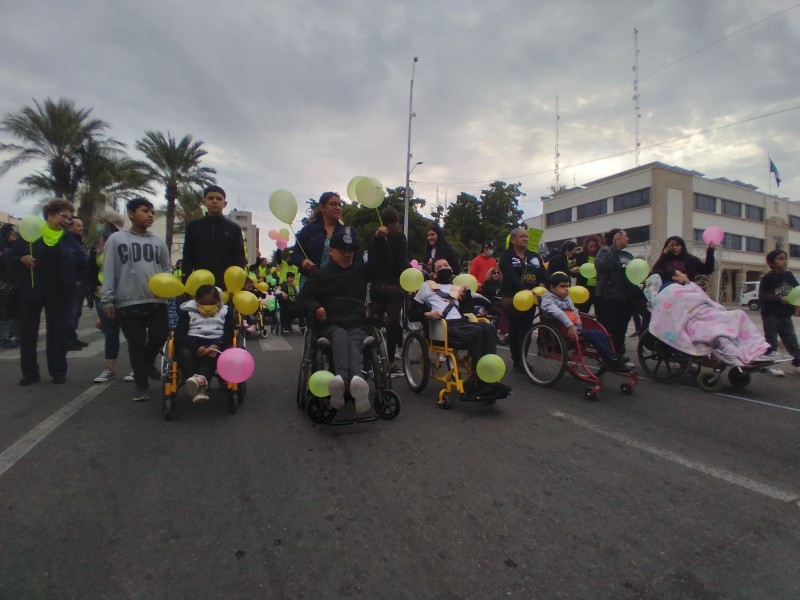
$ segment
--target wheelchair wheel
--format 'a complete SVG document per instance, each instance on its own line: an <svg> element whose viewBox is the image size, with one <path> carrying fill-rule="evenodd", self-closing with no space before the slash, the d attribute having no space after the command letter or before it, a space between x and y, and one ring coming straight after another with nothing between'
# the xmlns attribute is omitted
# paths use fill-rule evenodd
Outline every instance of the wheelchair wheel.
<svg viewBox="0 0 800 600"><path fill-rule="evenodd" d="M566 342L558 330L548 324L540 322L534 325L525 335L522 342L522 358L525 371L529 379L539 385L547 387L552 386L560 380L566 370L567 354L567 347Z"/></svg>
<svg viewBox="0 0 800 600"><path fill-rule="evenodd" d="M170 395L165 395L162 399L162 415L165 421L171 421L174 402L174 396Z"/></svg>
<svg viewBox="0 0 800 600"><path fill-rule="evenodd" d="M319 424L326 424L331 422L338 412L313 394L308 400L306 411L311 420Z"/></svg>
<svg viewBox="0 0 800 600"><path fill-rule="evenodd" d="M380 389L376 394L374 403L375 411L380 418L390 420L396 417L400 411L400 399L397 393L390 389Z"/></svg>
<svg viewBox="0 0 800 600"><path fill-rule="evenodd" d="M743 389L748 386L751 380L751 374L740 367L734 367L729 371L728 378L729 381L732 386L738 389Z"/></svg>
<svg viewBox="0 0 800 600"><path fill-rule="evenodd" d="M296 393L296 403L298 408L302 410L306 409L309 396L308 383L310 377L313 364L313 359L310 355L312 348L310 333L306 332L304 336L304 346L298 375L298 379Z"/></svg>
<svg viewBox="0 0 800 600"><path fill-rule="evenodd" d="M684 374L690 365L691 357L684 353L674 349L654 336L648 331L641 336L637 347L637 353L640 365L648 375L659 381L671 381Z"/></svg>
<svg viewBox="0 0 800 600"><path fill-rule="evenodd" d="M228 412L232 415L237 413L239 406L239 399L238 395L237 390L228 390L227 403Z"/></svg>
<svg viewBox="0 0 800 600"><path fill-rule="evenodd" d="M375 337L376 341L374 346L369 351L369 357L372 364L373 378L376 389L391 389L391 379L384 337L377 328L373 328L370 334Z"/></svg>
<svg viewBox="0 0 800 600"><path fill-rule="evenodd" d="M170 421L172 418L172 414L175 398L175 394L172 389L173 375L177 375L177 373L173 374L173 358L168 356L169 350L173 340L169 339L165 344L162 350L160 371L161 377L162 407L162 415L165 421Z"/></svg>
<svg viewBox="0 0 800 600"><path fill-rule="evenodd" d="M424 390L429 380L431 367L430 357L428 351L428 344L421 332L412 332L408 334L403 345L403 364L407 383L412 392L419 393Z"/></svg>
<svg viewBox="0 0 800 600"><path fill-rule="evenodd" d="M704 391L713 392L717 391L723 387L724 381L722 377L722 373L715 371L701 371L696 378L697 385Z"/></svg>
<svg viewBox="0 0 800 600"><path fill-rule="evenodd" d="M440 397L437 402L437 406L442 409L448 410L452 408L454 404L454 400L452 394L443 393Z"/></svg>

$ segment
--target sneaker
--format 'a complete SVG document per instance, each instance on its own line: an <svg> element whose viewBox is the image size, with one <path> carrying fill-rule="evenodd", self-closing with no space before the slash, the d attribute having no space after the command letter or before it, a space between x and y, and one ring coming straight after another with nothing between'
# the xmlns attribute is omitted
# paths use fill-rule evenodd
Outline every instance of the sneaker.
<svg viewBox="0 0 800 600"><path fill-rule="evenodd" d="M355 409L358 414L364 413L370 410L369 391L369 385L365 380L358 376L354 376L350 382L350 393L354 400L355 404Z"/></svg>
<svg viewBox="0 0 800 600"><path fill-rule="evenodd" d="M135 402L142 402L149 401L151 398L149 390L140 390L134 395L133 400Z"/></svg>
<svg viewBox="0 0 800 600"><path fill-rule="evenodd" d="M390 376L393 378L401 377L405 374L403 369L401 367L393 366L392 366L390 370Z"/></svg>
<svg viewBox="0 0 800 600"><path fill-rule="evenodd" d="M67 351L78 351L83 350L84 346L80 345L76 343L73 343L69 345L68 344Z"/></svg>
<svg viewBox="0 0 800 600"><path fill-rule="evenodd" d="M785 372L779 369L770 367L766 369L766 372L771 375L777 377L783 377L785 376Z"/></svg>
<svg viewBox="0 0 800 600"><path fill-rule="evenodd" d="M90 345L90 344L84 341L76 339L74 342L74 344L82 347L86 347Z"/></svg>
<svg viewBox="0 0 800 600"><path fill-rule="evenodd" d="M193 398L199 394L201 390L205 387L206 382L204 377L200 375L194 375L186 379L185 386L187 394Z"/></svg>
<svg viewBox="0 0 800 600"><path fill-rule="evenodd" d="M134 372L132 371L123 377L123 381L128 382L133 382L135 381Z"/></svg>
<svg viewBox="0 0 800 600"><path fill-rule="evenodd" d="M105 383L110 381L115 378L115 372L109 368L104 368L100 375L94 378L93 383Z"/></svg>
<svg viewBox="0 0 800 600"><path fill-rule="evenodd" d="M344 407L344 398L345 384L343 379L340 375L336 375L329 383L328 389L330 396L330 407L338 411Z"/></svg>

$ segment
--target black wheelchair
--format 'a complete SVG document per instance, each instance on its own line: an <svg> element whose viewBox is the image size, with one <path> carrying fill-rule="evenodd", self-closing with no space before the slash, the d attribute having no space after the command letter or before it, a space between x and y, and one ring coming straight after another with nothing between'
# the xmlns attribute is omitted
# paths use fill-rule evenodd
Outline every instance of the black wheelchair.
<svg viewBox="0 0 800 600"><path fill-rule="evenodd" d="M333 372L333 361L330 341L326 338L317 338L316 328L312 326L310 320L304 332L303 352L298 377L296 396L296 402L299 409L305 410L311 420L318 424L347 425L355 423L372 422L378 419L391 420L399 414L401 406L400 399L397 393L391 389L390 363L382 330L372 319L369 323L367 335L363 343L364 369L362 373L367 381L372 383L371 401L375 415L335 421L338 411L330 406L329 397L320 398L313 395L308 386L310 377L314 372L325 369ZM353 399L346 395L346 403L352 403Z"/></svg>

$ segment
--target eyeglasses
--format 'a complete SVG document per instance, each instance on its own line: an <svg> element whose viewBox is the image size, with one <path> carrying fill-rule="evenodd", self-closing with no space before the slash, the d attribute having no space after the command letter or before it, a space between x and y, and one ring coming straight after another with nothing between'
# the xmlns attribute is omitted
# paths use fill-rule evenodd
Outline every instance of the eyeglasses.
<svg viewBox="0 0 800 600"><path fill-rule="evenodd" d="M342 207L344 203L335 201L330 201L325 204L325 206L336 207L334 208Z"/></svg>

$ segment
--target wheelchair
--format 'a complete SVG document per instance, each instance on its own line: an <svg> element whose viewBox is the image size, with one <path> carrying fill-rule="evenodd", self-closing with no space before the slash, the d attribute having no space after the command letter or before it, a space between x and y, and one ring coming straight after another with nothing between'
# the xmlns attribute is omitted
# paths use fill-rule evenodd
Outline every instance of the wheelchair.
<svg viewBox="0 0 800 600"><path fill-rule="evenodd" d="M492 404L501 398L496 395L482 396L465 394L464 382L472 374L472 362L465 346L458 341L448 339L448 327L446 319L441 318L424 322L421 330L411 330L406 337L402 352L406 382L413 392L420 393L425 389L431 377L444 384L437 397L437 405L444 409L452 408L457 394L460 400Z"/></svg>
<svg viewBox="0 0 800 600"><path fill-rule="evenodd" d="M776 360L765 358L744 366L731 366L712 355L692 356L676 349L653 335L650 331L646 331L640 337L637 348L637 355L642 369L654 379L660 382L673 383L685 374L693 375L699 388L710 392L719 391L725 384L724 372L730 366L727 377L728 383L736 389L745 389L751 383L751 373L760 371L775 364L792 360L791 358Z"/></svg>
<svg viewBox="0 0 800 600"><path fill-rule="evenodd" d="M184 376L180 372L178 362L175 357L175 343L173 330L163 347L161 354L161 381L162 401L161 410L163 419L169 422L172 418L178 392L184 381ZM229 414L236 414L244 400L246 392L246 381L238 384L225 381L215 373L226 393L227 407ZM246 342L241 319L241 315L237 315L237 326L234 330L232 347L246 349Z"/></svg>
<svg viewBox="0 0 800 600"><path fill-rule="evenodd" d="M565 327L555 319L545 316L541 317L524 336L522 342L522 361L527 376L533 383L545 387L554 386L566 372L580 381L590 384L583 392L586 399L595 400L603 385L602 375L607 371L599 351L589 344L586 339L580 337L577 345L567 339ZM613 348L609 334L594 317L580 312L581 326L585 330L599 330L605 334ZM637 372L615 373L626 381L620 385L620 392L630 395L638 380Z"/></svg>
<svg viewBox="0 0 800 600"><path fill-rule="evenodd" d="M371 396L375 416L358 417L344 420L334 420L338 411L330 407L329 398L318 398L311 393L308 386L310 377L314 372L324 369L333 371L332 351L330 341L326 338L317 338L316 329L309 320L304 332L303 352L298 377L296 396L296 402L299 409L305 410L310 419L317 424L346 425L357 423L373 422L378 419L391 420L399 414L401 406L400 399L397 393L391 389L390 363L382 330L373 321L369 322L367 333L363 346L364 363L367 382L372 381L374 387ZM352 399L346 393L345 398L347 403L352 403Z"/></svg>

